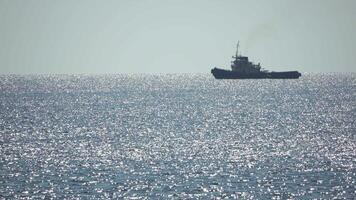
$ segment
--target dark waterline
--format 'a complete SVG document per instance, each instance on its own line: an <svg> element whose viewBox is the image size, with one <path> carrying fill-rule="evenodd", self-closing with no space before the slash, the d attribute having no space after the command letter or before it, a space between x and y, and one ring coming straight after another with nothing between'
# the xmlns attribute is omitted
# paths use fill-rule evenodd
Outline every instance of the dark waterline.
<svg viewBox="0 0 356 200"><path fill-rule="evenodd" d="M210 75L106 75L94 76L84 75L0 76L0 198L105 198L174 198L178 199L195 198L235 198L240 197L248 199L294 199L330 198L351 199L356 196L356 130L355 126L356 104L356 74L307 74L296 80L216 80Z"/></svg>

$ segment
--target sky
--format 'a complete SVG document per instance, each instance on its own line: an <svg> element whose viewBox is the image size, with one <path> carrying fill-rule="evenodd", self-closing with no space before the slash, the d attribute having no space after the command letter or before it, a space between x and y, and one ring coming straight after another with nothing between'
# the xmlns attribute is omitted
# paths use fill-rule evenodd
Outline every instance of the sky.
<svg viewBox="0 0 356 200"><path fill-rule="evenodd" d="M240 40L240 52L254 62L269 70L276 71L297 70L303 72L356 72L356 0L190 0L50 0L0 0L0 74L100 74L123 73L209 73L213 67L230 69L231 56L235 53L236 43Z"/></svg>

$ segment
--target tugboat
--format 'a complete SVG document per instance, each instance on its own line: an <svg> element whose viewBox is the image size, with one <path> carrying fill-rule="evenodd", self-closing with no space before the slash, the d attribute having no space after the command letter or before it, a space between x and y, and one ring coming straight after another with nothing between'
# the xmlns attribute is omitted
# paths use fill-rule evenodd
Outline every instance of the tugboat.
<svg viewBox="0 0 356 200"><path fill-rule="evenodd" d="M255 63L250 62L247 56L242 56L238 54L239 42L237 44L237 48L235 56L231 57L235 59L236 60L232 61L231 70L227 70L216 68L212 68L211 72L216 79L298 79L301 75L302 74L297 71L273 72L270 72L261 68L260 63L256 65Z"/></svg>

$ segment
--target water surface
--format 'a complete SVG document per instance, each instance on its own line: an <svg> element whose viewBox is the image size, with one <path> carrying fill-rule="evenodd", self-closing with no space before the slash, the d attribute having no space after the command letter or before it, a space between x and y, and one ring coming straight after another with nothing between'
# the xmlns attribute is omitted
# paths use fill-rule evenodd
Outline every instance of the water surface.
<svg viewBox="0 0 356 200"><path fill-rule="evenodd" d="M335 74L307 74L296 80L216 80L209 74L184 75L76 75L0 76L0 198L102 198L177 199L196 198L295 199L329 198L350 199L356 197L356 130L355 126L356 104L356 74Z"/></svg>

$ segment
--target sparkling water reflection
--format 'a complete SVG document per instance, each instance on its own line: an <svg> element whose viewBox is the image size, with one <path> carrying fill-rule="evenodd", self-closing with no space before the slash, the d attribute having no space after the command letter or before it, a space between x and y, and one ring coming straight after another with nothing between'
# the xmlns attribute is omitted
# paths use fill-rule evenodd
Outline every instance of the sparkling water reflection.
<svg viewBox="0 0 356 200"><path fill-rule="evenodd" d="M1 133L0 188L0 198L123 198L162 198L166 199L205 198L287 199L338 198L350 199L356 197L356 142L355 138L356 92L356 74L308 74L297 80L216 80L207 74L197 75L112 75L90 76L84 75L0 76L0 129Z"/></svg>

